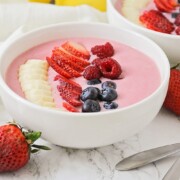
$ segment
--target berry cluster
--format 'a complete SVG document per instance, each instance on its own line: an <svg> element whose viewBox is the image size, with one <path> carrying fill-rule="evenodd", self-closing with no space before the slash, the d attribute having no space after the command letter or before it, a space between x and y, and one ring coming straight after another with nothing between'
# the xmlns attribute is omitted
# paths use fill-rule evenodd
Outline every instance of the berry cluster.
<svg viewBox="0 0 180 180"><path fill-rule="evenodd" d="M116 85L114 82L110 81L105 81L101 86L102 89L100 90L99 88L91 86L83 90L80 96L80 99L84 102L82 106L82 112L99 112L101 109L101 105L100 107L99 101L104 101L104 105L103 105L105 109L116 109L118 106L119 105L115 102L113 102L118 96L116 89Z"/></svg>
<svg viewBox="0 0 180 180"><path fill-rule="evenodd" d="M180 5L177 1L173 0L154 0L154 2L156 6L157 9L152 9L148 11L145 11L139 18L140 22L147 28L152 30L164 33L170 34L174 32L178 35L180 35L180 16L179 12L177 13L174 12L180 7ZM173 21L169 20L166 16L166 14L171 14L173 19L174 18L176 19Z"/></svg>
<svg viewBox="0 0 180 180"><path fill-rule="evenodd" d="M88 80L99 79L102 77L103 77L111 79L118 79L122 72L120 64L114 59L110 56L114 55L114 49L112 45L108 42L104 45L97 45L91 48L91 52L99 57L95 59L94 59L91 64L90 66L89 66L84 70L83 77Z"/></svg>
<svg viewBox="0 0 180 180"><path fill-rule="evenodd" d="M93 54L97 56L93 61L92 61L90 66L86 67L83 73L83 77L87 80L88 80L87 84L89 85L93 85L100 84L101 82L100 78L102 77L110 79L118 79L122 72L120 64L114 59L110 56L114 56L114 49L112 45L108 42L103 45L97 45L91 48L92 55ZM80 98L83 102L82 108L82 112L99 112L101 109L101 105L100 107L99 101L104 101L103 107L106 109L116 109L119 105L114 101L118 96L116 89L116 84L112 81L105 81L101 86L101 90L96 87L88 87L82 91Z"/></svg>
<svg viewBox="0 0 180 180"><path fill-rule="evenodd" d="M104 101L104 108L109 109L114 109L118 107L117 103L113 102L117 97L116 84L111 81L107 81L102 84L102 88L101 90L96 87L88 87L83 90L80 84L77 83L70 78L76 78L82 76L87 80L87 85L93 85L100 84L101 82L100 78L103 77L110 79L118 79L122 72L120 64L116 60L110 57L114 55L114 49L112 45L108 42L103 45L97 45L91 48L91 53L98 57L91 62L86 60L90 59L90 54L83 45L73 42L68 41L63 44L59 47L53 49L51 57L47 57L47 61L49 64L58 74L54 79L55 81L59 81L57 88L63 100L62 105L65 109L71 112L79 112L78 107L82 107L82 112L97 112L101 110L101 105L100 107L99 101Z"/></svg>

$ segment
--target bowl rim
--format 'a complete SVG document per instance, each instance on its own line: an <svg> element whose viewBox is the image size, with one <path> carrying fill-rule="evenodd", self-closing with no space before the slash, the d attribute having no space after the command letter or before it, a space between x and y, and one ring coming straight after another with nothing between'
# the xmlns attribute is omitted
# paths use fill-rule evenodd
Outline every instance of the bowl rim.
<svg viewBox="0 0 180 180"><path fill-rule="evenodd" d="M136 24L136 23L131 22L131 21L126 18L119 12L118 11L115 7L113 2L111 1L113 0L106 0L108 1L107 6L107 14L112 12L109 11L108 5L109 6L111 6L111 8L117 16L121 17L126 23L134 28L139 29L144 33L148 33L152 35L165 37L167 38L180 40L180 36L179 35L171 34L164 33L152 30ZM117 1L119 0L115 0L115 4Z"/></svg>
<svg viewBox="0 0 180 180"><path fill-rule="evenodd" d="M0 63L2 63L2 57L7 50L9 46L14 44L18 41L31 35L42 31L45 29L48 29L65 26L67 27L70 26L99 26L104 29L105 28L113 28L117 29L126 33L130 33L143 39L149 43L151 43L154 48L158 49L159 52L164 59L164 66L167 68L163 70L166 72L163 79L161 79L161 82L159 86L150 95L139 101L128 106L108 111L99 112L87 113L80 113L82 112L76 113L72 113L64 111L58 111L58 110L45 107L35 104L25 99L14 92L7 84L3 78L1 72L0 75L0 88L3 88L11 97L17 101L20 101L21 103L29 108L44 112L46 111L46 112L54 114L61 114L69 116L79 116L83 117L90 116L100 116L109 114L113 114L119 112L128 110L140 105L147 101L161 90L164 85L169 81L170 71L170 65L167 57L163 50L154 42L150 39L138 33L125 29L124 29L110 25L106 23L90 22L64 22L66 23L61 23L49 25L37 28L34 30L32 30L21 35L8 42L8 44L4 46L3 51L0 55Z"/></svg>

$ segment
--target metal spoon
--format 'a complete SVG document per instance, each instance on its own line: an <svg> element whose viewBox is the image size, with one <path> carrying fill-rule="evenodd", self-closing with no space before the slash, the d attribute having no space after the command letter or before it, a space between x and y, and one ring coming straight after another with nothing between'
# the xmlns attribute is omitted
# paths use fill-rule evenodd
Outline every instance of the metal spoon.
<svg viewBox="0 0 180 180"><path fill-rule="evenodd" d="M118 163L117 162L116 168L117 170L121 170L122 171L134 169L148 164L156 161L174 154L178 152L180 152L180 143L175 143L177 144L173 144L160 147L144 151L133 155L122 160Z"/></svg>
<svg viewBox="0 0 180 180"><path fill-rule="evenodd" d="M163 180L179 180L180 178L180 170L179 172L180 166L180 158L178 159L177 159L170 169L168 171L164 177Z"/></svg>

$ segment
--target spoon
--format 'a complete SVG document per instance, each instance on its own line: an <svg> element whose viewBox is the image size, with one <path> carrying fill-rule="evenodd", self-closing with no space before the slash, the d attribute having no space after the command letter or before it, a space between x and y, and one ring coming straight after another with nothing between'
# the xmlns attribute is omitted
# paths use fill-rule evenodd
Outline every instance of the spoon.
<svg viewBox="0 0 180 180"><path fill-rule="evenodd" d="M160 147L148 150L135 154L124 159L117 163L116 168L118 170L124 171L127 170L135 169L148 164L156 161L174 154L178 152L180 152L180 143L175 143L177 144L173 144Z"/></svg>
<svg viewBox="0 0 180 180"><path fill-rule="evenodd" d="M180 158L178 159L177 159L170 169L168 171L164 177L163 180L179 180L180 178L180 170L179 172L180 164Z"/></svg>

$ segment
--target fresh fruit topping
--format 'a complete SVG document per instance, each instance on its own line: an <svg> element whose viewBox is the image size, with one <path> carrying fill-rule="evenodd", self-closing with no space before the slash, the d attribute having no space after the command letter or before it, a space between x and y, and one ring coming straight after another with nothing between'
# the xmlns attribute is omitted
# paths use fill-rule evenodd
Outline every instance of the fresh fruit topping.
<svg viewBox="0 0 180 180"><path fill-rule="evenodd" d="M87 88L83 90L81 96L80 94L80 98L82 101L86 101L87 99L96 100L97 100L99 95L100 91L98 88L94 87L87 87Z"/></svg>
<svg viewBox="0 0 180 180"><path fill-rule="evenodd" d="M64 63L68 65L73 69L80 73L84 71L84 68L76 63L72 61L70 61L72 60L64 56L61 56L52 54L52 57L51 57L54 61L59 62L60 62Z"/></svg>
<svg viewBox="0 0 180 180"><path fill-rule="evenodd" d="M174 23L176 24L174 25L180 26L180 14L178 14L176 18Z"/></svg>
<svg viewBox="0 0 180 180"><path fill-rule="evenodd" d="M180 35L180 26L178 26L175 31L177 35Z"/></svg>
<svg viewBox="0 0 180 180"><path fill-rule="evenodd" d="M71 75L73 77L79 77L82 75L74 69L72 67L65 63L60 60L57 61L57 62L60 67L65 71Z"/></svg>
<svg viewBox="0 0 180 180"><path fill-rule="evenodd" d="M179 116L180 114L180 70L175 68L180 65L179 63L176 67L171 69L170 74L169 84L167 93L164 103L164 107L165 107Z"/></svg>
<svg viewBox="0 0 180 180"><path fill-rule="evenodd" d="M121 3L122 1L121 6L121 11L124 17L125 17L132 22L137 23L135 24L139 24L139 12L146 7L151 0L137 0L139 1L135 0L122 0Z"/></svg>
<svg viewBox="0 0 180 180"><path fill-rule="evenodd" d="M168 33L169 34L174 30L174 26L173 23L170 22L161 12L154 10L149 10L151 11L146 11L140 16L140 20L143 25L147 28L152 30L164 33Z"/></svg>
<svg viewBox="0 0 180 180"><path fill-rule="evenodd" d="M63 48L71 54L78 57L85 59L89 59L90 58L90 54L88 50L81 44L75 42L69 41L68 41L63 44L62 45Z"/></svg>
<svg viewBox="0 0 180 180"><path fill-rule="evenodd" d="M115 100L118 96L118 95L115 89L113 88L104 88L106 89L102 89L99 98L100 96L100 100L105 101L111 101Z"/></svg>
<svg viewBox="0 0 180 180"><path fill-rule="evenodd" d="M99 66L100 64L103 60L104 59L98 58L97 58L92 61L92 65L94 65Z"/></svg>
<svg viewBox="0 0 180 180"><path fill-rule="evenodd" d="M171 17L174 18L175 18L180 14L176 12L172 12L174 13L171 13Z"/></svg>
<svg viewBox="0 0 180 180"><path fill-rule="evenodd" d="M102 83L102 89L104 89L108 87L116 89L116 83L112 81L106 81Z"/></svg>
<svg viewBox="0 0 180 180"><path fill-rule="evenodd" d="M118 106L119 105L115 102L105 102L104 105L103 105L105 109L116 109Z"/></svg>
<svg viewBox="0 0 180 180"><path fill-rule="evenodd" d="M99 102L95 100L87 99L84 103L82 107L82 112L99 112L101 109Z"/></svg>
<svg viewBox="0 0 180 180"><path fill-rule="evenodd" d="M91 51L93 55L97 55L99 58L103 58L110 57L114 55L114 49L112 45L108 42L103 45L97 45L91 48Z"/></svg>
<svg viewBox="0 0 180 180"><path fill-rule="evenodd" d="M103 77L111 79L118 79L120 75L122 72L120 64L114 59L112 58L105 58L105 60L104 58L98 66L103 76Z"/></svg>
<svg viewBox="0 0 180 180"><path fill-rule="evenodd" d="M102 76L101 72L97 66L89 66L87 67L86 67L85 71L84 69L83 77L88 80L97 79L98 79Z"/></svg>
<svg viewBox="0 0 180 180"><path fill-rule="evenodd" d="M175 6L172 4L174 4L172 0L154 0L155 6L156 4L157 9L163 12L170 12L175 9Z"/></svg>
<svg viewBox="0 0 180 180"><path fill-rule="evenodd" d="M66 102L62 102L64 103L62 104L64 108L70 112L79 112L75 107Z"/></svg>
<svg viewBox="0 0 180 180"><path fill-rule="evenodd" d="M55 108L55 106L56 106L52 95L51 88L48 82L48 64L46 61L42 60L35 60L31 59L27 61L26 62L26 63L20 66L18 74L19 81L23 92L27 100L39 105L51 108Z"/></svg>
<svg viewBox="0 0 180 180"><path fill-rule="evenodd" d="M39 149L50 150L48 147L32 144L41 136L41 132L26 131L21 127L15 123L13 124L14 123L0 126L0 172L8 172L17 170L21 168L27 164L30 158L30 153L33 153L38 151Z"/></svg>
<svg viewBox="0 0 180 180"><path fill-rule="evenodd" d="M59 74L67 78L71 78L72 77L71 74L70 74L64 70L64 69L59 66L57 62L52 59L48 57L46 57L46 59L49 65Z"/></svg>
<svg viewBox="0 0 180 180"><path fill-rule="evenodd" d="M82 58L80 58L71 54L67 51L65 50L61 47L57 48L56 47L53 51L53 58L56 60L61 59L61 57L68 59L73 62L79 65L80 66L85 67L89 65L90 63L90 62Z"/></svg>
<svg viewBox="0 0 180 180"><path fill-rule="evenodd" d="M82 87L77 83L71 80L59 75L58 74L55 78L56 82L58 80L60 84L57 87L58 91L60 92L60 96L66 101L73 106L78 107L76 106L81 106L82 104L82 102L80 100L80 95L82 92Z"/></svg>
<svg viewBox="0 0 180 180"><path fill-rule="evenodd" d="M75 91L79 93L79 95L82 91L82 87L77 83L71 80L59 75L58 74L55 78L56 82L58 79L60 83L60 86L64 87L71 91Z"/></svg>
<svg viewBox="0 0 180 180"><path fill-rule="evenodd" d="M99 79L91 79L93 80L89 80L87 83L88 85L92 85L101 84L101 80Z"/></svg>
<svg viewBox="0 0 180 180"><path fill-rule="evenodd" d="M62 86L59 86L57 87L59 92L60 92L60 96L66 101L70 104L75 107L83 105L81 104L83 103L79 100L80 94L79 95L76 91L72 91L67 88Z"/></svg>

